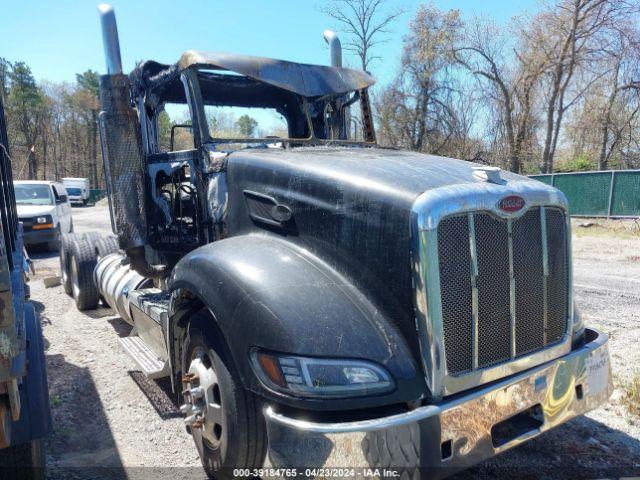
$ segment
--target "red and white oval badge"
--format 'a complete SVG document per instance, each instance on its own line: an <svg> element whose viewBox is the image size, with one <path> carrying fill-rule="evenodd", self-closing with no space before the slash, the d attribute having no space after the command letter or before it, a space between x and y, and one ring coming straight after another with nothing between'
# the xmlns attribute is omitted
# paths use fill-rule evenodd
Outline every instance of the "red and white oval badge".
<svg viewBox="0 0 640 480"><path fill-rule="evenodd" d="M525 201L522 197L515 195L511 195L503 198L498 202L497 207L500 210L504 212L511 213L516 212L522 209L525 205Z"/></svg>

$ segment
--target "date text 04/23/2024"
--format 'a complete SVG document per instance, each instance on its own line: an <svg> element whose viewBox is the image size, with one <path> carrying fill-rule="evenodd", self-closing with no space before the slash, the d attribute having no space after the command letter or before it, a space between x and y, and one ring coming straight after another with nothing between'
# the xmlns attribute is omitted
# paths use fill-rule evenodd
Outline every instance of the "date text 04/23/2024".
<svg viewBox="0 0 640 480"><path fill-rule="evenodd" d="M401 476L401 472L393 469L373 468L309 468L303 469L289 468L285 469L279 468L263 468L259 469L234 469L233 472L234 477L279 478L290 478L301 477L312 478L316 477L343 478L393 478Z"/></svg>

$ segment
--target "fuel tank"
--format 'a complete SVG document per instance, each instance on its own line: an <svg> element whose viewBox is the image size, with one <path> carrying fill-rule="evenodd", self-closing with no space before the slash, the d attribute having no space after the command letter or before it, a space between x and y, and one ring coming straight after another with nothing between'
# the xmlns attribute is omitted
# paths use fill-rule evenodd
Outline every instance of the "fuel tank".
<svg viewBox="0 0 640 480"><path fill-rule="evenodd" d="M98 262L94 271L94 280L103 299L120 317L128 323L132 325L134 324L129 306L129 292L142 287L151 280L142 276L130 267L124 255L118 253L114 253L105 256Z"/></svg>

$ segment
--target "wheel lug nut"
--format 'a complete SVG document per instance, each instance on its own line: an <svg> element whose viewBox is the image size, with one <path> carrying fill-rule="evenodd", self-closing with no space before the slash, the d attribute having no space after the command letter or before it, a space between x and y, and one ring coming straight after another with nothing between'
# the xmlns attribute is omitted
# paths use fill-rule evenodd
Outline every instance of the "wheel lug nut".
<svg viewBox="0 0 640 480"><path fill-rule="evenodd" d="M190 389L189 394L191 395L192 399L196 400L202 398L204 395L204 389L201 387L197 387Z"/></svg>

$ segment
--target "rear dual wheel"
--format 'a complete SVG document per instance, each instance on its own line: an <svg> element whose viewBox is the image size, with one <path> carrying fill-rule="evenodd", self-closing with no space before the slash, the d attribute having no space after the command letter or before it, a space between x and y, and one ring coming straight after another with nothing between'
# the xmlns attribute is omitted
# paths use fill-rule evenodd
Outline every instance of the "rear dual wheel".
<svg viewBox="0 0 640 480"><path fill-rule="evenodd" d="M83 310L96 308L97 304L94 300L97 293L97 287L94 283L93 276L93 270L97 262L106 255L117 252L119 248L116 237L111 235L105 237L96 232L90 232L82 234L69 233L61 236L59 251L61 277L64 290L68 295L73 296L79 309ZM75 258L75 262L71 261Z"/></svg>
<svg viewBox="0 0 640 480"><path fill-rule="evenodd" d="M74 233L61 235L59 253L61 276L63 288L68 295L72 295L72 285L70 273L71 245L75 241L82 238L82 236Z"/></svg>
<svg viewBox="0 0 640 480"><path fill-rule="evenodd" d="M97 261L98 261L105 256L119 251L119 247L118 242L116 237L112 236L108 236L99 238L95 243L95 249Z"/></svg>
<svg viewBox="0 0 640 480"><path fill-rule="evenodd" d="M78 310L91 310L97 308L99 301L99 293L94 281L93 274L97 261L94 248L87 238L83 239L77 239L71 243L70 254L70 267L69 274L71 282L71 288Z"/></svg>
<svg viewBox="0 0 640 480"><path fill-rule="evenodd" d="M186 423L195 443L205 470L210 479L232 479L234 469L248 469L259 468L263 465L267 444L265 423L257 397L252 393L244 389L238 374L225 345L219 335L212 334L211 324L212 320L206 313L200 312L190 323L188 335L184 343L182 368L184 389L186 393L183 411L187 416Z"/></svg>

